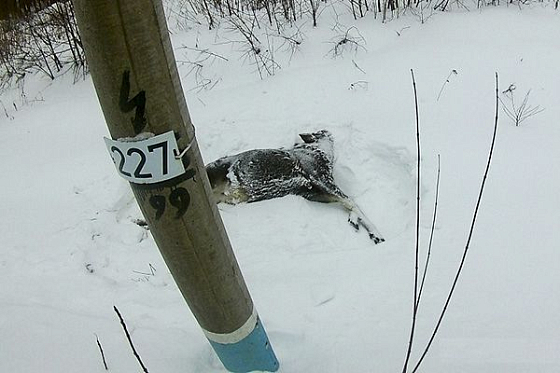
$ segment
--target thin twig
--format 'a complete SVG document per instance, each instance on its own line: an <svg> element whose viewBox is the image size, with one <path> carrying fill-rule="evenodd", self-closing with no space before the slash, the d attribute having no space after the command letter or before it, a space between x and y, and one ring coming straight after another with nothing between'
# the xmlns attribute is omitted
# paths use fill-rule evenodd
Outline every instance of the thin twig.
<svg viewBox="0 0 560 373"><path fill-rule="evenodd" d="M8 119L12 120L15 118L9 114L3 102L1 101L3 100L0 100L0 104L2 107L5 115Z"/></svg>
<svg viewBox="0 0 560 373"><path fill-rule="evenodd" d="M226 61L230 61L225 57L216 53L212 52L208 49L202 49L189 47L183 44L183 46L179 49L184 49L194 51L199 53L199 55L207 55L209 56L203 60L205 60L210 57L214 57L222 60L228 62Z"/></svg>
<svg viewBox="0 0 560 373"><path fill-rule="evenodd" d="M150 271L149 273L145 272L138 271L134 270L132 272L134 273L143 275L148 276L155 276L156 268L149 263L149 267Z"/></svg>
<svg viewBox="0 0 560 373"><path fill-rule="evenodd" d="M498 124L499 99L498 84L498 72L495 76L496 81L495 118L493 134L487 162L480 189L469 232L468 236L460 264L458 268L453 282L445 303L433 332L427 345L412 372L415 373L421 364L428 352L436 336L446 312L464 266L475 226L481 201L490 167L495 144Z"/></svg>
<svg viewBox="0 0 560 373"><path fill-rule="evenodd" d="M366 75L366 72L357 64L355 60L352 60L353 65L361 72Z"/></svg>
<svg viewBox="0 0 560 373"><path fill-rule="evenodd" d="M105 370L109 370L108 367L105 356L104 351L97 335L98 334L95 334L96 338L96 341L101 354L102 360Z"/></svg>
<svg viewBox="0 0 560 373"><path fill-rule="evenodd" d="M440 180L440 171L441 167L440 160L440 156L438 153L438 162L437 175L435 195L435 199L433 213L433 217L431 227L430 235L426 259L419 291L418 295L417 304L417 308L418 308L424 287L426 277L430 259L431 255L431 251L436 222L438 207L439 190Z"/></svg>
<svg viewBox="0 0 560 373"><path fill-rule="evenodd" d="M412 315L412 322L407 352L405 361L402 372L406 373L407 371L413 343L416 325L418 300L418 275L419 253L420 221L420 207L421 159L420 137L419 120L419 115L417 94L416 83L413 70L411 68L411 74L413 87L415 107L416 129L417 161L417 188L416 192L417 196L416 211L416 231L415 254L414 288L413 310Z"/></svg>
<svg viewBox="0 0 560 373"><path fill-rule="evenodd" d="M363 80L359 80L350 84L348 89L351 90L353 90L359 88L366 90L367 90L369 84L368 82Z"/></svg>
<svg viewBox="0 0 560 373"><path fill-rule="evenodd" d="M437 101L439 101L439 100L446 85L446 84L450 82L450 79L453 74L458 75L457 70L453 69L449 74L447 77L440 90L437 97Z"/></svg>
<svg viewBox="0 0 560 373"><path fill-rule="evenodd" d="M134 346L126 325L117 307L115 306L114 305L114 310L118 316L128 341L130 345L134 355L141 366L143 370L144 373L149 373L147 369L143 363Z"/></svg>

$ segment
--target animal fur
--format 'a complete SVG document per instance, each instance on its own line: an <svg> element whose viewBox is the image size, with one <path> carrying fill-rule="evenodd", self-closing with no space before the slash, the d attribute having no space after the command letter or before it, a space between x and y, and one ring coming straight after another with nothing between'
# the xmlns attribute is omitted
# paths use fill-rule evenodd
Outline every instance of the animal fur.
<svg viewBox="0 0 560 373"><path fill-rule="evenodd" d="M217 202L233 204L244 202L252 202L281 197L291 194L301 196L311 201L327 203L336 203L349 212L349 222L357 231L361 225L368 232L369 236L376 244L384 241L375 226L365 216L356 204L335 184L333 176L334 144L332 134L324 129L319 132L299 134L304 143L297 143L290 149L262 149L250 150L236 155L223 157L207 165L206 170Z"/></svg>

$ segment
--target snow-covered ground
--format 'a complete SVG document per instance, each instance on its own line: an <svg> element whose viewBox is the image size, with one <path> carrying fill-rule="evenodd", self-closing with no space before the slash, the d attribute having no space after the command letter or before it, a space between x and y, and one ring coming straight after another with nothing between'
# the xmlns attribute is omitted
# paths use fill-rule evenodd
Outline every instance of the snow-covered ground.
<svg viewBox="0 0 560 373"><path fill-rule="evenodd" d="M421 247L424 252L429 237L437 169L437 154L441 154L441 180L438 217L429 272L420 308L412 362L416 362L435 323L463 251L490 144L494 117L494 72L499 72L501 92L515 82L514 98L519 103L530 88L529 104L546 109L517 127L501 112L495 153L465 269L437 338L421 372L560 372L560 211L560 177L556 168L560 158L560 73L560 13L539 4L434 14L423 24L412 14L384 24L369 17L355 21L348 12L339 11L338 19L325 10L314 30L308 22L299 26L305 37L294 55L276 39L276 75L261 79L250 61L242 58L243 45L223 40L240 40L225 25L211 32L203 25L173 32L172 37L189 106L205 161L252 148L291 146L298 133L325 128L334 133L337 156L334 175L342 189L354 198L387 239L375 246L364 232L354 233L341 210L295 197L219 208L247 283L284 372L397 372L402 369L410 327L414 265L416 162L414 106L410 69L414 69L418 87L422 149ZM110 372L139 371L112 306L116 304L125 318L137 348L150 372L224 372L178 291L148 232L133 222L141 216L127 184L117 176L102 139L107 131L90 77L73 85L69 74L53 82L30 76L24 88L3 93L6 115L0 116L0 189L0 372L104 372L96 339L102 344ZM200 76L189 72L200 54L190 49L196 45L228 59L214 58L204 61ZM333 57L333 45L353 26L349 35L361 45L355 49L350 42L338 57ZM197 88L203 77L212 80L213 89Z"/></svg>

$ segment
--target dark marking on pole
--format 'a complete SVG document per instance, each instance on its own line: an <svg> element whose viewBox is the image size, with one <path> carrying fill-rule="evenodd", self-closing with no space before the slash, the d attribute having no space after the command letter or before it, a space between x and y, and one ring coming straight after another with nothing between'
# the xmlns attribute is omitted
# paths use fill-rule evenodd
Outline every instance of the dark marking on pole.
<svg viewBox="0 0 560 373"><path fill-rule="evenodd" d="M190 164L189 156L183 155L182 160L186 170L183 174L175 178L161 182L152 184L134 184L139 192L138 196L141 200L145 200L149 195L149 204L155 211L155 219L158 220L162 217L166 210L168 201L176 210L175 218L179 219L185 215L190 205L191 199L190 194L186 188L177 186L178 184L191 179L196 182L196 172L194 168L187 169ZM171 189L167 198L164 191Z"/></svg>
<svg viewBox="0 0 560 373"><path fill-rule="evenodd" d="M123 72L119 100L119 107L122 112L127 113L135 109L136 109L134 118L131 121L136 135L137 134L141 133L146 125L145 111L146 99L146 94L144 90L142 90L131 99L129 99L130 93L130 71L126 70Z"/></svg>
<svg viewBox="0 0 560 373"><path fill-rule="evenodd" d="M177 219L181 218L187 211L189 207L191 199L190 195L187 189L182 187L173 188L168 198L171 205L177 209L175 216L176 220ZM167 200L165 196L159 194L155 194L150 197L149 202L151 206L156 210L155 219L158 220L162 217L166 210Z"/></svg>
<svg viewBox="0 0 560 373"><path fill-rule="evenodd" d="M193 169L188 169L188 168L190 165L190 159L186 153L182 158L181 160L182 160L185 170L186 170L184 176L186 181L187 180L192 179L196 182L196 177L195 179L196 173L197 172Z"/></svg>
<svg viewBox="0 0 560 373"><path fill-rule="evenodd" d="M156 210L155 220L159 220L165 211L166 207L166 199L164 196L160 195L152 195L149 200L150 205Z"/></svg>
<svg viewBox="0 0 560 373"><path fill-rule="evenodd" d="M134 185L135 189L140 190L151 192L152 191L162 191L166 188L173 187L181 183L190 179L196 180L196 172L193 168L180 175L174 178L155 183L147 184L138 184L130 181L130 184Z"/></svg>
<svg viewBox="0 0 560 373"><path fill-rule="evenodd" d="M170 193L169 197L169 201L171 205L177 208L177 210L175 218L178 219L182 217L187 211L190 204L190 195L188 191L184 187L180 187L175 189Z"/></svg>

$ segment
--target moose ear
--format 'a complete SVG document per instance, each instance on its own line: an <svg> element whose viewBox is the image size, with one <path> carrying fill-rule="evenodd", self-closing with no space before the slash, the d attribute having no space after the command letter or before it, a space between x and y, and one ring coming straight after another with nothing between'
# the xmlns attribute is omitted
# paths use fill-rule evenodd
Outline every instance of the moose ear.
<svg viewBox="0 0 560 373"><path fill-rule="evenodd" d="M309 133L302 133L304 134L299 134L299 135L305 143L312 143L316 140L314 135Z"/></svg>

